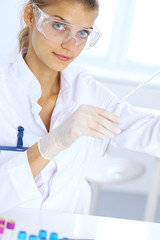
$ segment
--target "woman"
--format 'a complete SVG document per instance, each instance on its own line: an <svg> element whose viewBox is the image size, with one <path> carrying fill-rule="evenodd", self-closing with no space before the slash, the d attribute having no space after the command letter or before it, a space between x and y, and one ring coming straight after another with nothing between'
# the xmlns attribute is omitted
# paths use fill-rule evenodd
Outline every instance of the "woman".
<svg viewBox="0 0 160 240"><path fill-rule="evenodd" d="M145 113L141 113L127 103L123 103L121 110L121 118L113 113L119 101L113 94L90 77L84 68L69 65L81 52L85 48L94 46L100 35L98 29L94 27L94 22L98 14L98 2L94 0L55 0L51 1L43 0L30 0L24 9L24 20L26 24L20 35L20 53L15 63L8 65L0 70L0 82L1 86L0 103L0 128L1 132L0 145L16 147L18 125L23 127L18 129L18 146L22 147L22 136L24 132L23 145L29 149L23 152L11 151L1 151L0 160L0 181L4 184L1 190L0 207L1 212L14 207L21 207L49 209L60 211L79 213L84 213L83 199L86 197L82 195L84 184L84 179L88 162L93 159L94 151L97 141L101 144L103 139L108 138L113 145L153 155L160 156L160 141L159 136L160 118Z"/></svg>

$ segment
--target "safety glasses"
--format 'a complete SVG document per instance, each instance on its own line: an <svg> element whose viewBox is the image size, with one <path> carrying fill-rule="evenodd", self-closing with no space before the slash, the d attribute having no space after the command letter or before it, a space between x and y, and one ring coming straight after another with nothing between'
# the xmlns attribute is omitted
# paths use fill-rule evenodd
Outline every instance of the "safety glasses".
<svg viewBox="0 0 160 240"><path fill-rule="evenodd" d="M92 47L96 44L99 39L101 34L99 30L94 26L93 28L87 28L79 25L75 25L62 20L60 18L51 16L42 11L37 5L33 4L32 3L33 13L35 18L37 30L41 33L49 40L55 43L60 44L64 43L72 39L74 39L75 44L75 48L82 49L88 49Z"/></svg>

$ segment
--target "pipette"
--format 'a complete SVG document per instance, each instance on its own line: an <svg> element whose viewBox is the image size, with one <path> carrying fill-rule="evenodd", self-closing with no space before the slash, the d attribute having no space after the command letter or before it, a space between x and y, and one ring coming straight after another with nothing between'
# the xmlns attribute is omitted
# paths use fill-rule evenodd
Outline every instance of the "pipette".
<svg viewBox="0 0 160 240"><path fill-rule="evenodd" d="M125 100L133 94L139 89L143 87L149 82L153 79L159 74L160 74L160 71L157 72L150 77L139 85L133 90L128 94L119 101L121 102Z"/></svg>
<svg viewBox="0 0 160 240"><path fill-rule="evenodd" d="M145 86L145 85L156 77L160 74L160 71L157 71L157 72L152 75L152 76L148 78L139 85L133 90L128 94L125 96L120 100L114 113L118 115L120 114L121 110L124 107L120 104L129 97L136 92L141 88ZM103 157L106 151L110 141L107 137L104 141L104 144L102 146L101 155L100 153L101 157Z"/></svg>

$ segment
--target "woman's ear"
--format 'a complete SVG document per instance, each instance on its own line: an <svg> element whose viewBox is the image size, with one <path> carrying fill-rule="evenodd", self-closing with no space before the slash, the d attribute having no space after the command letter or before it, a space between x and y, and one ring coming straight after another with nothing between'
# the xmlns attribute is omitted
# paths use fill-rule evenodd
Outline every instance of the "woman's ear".
<svg viewBox="0 0 160 240"><path fill-rule="evenodd" d="M29 28L33 28L34 16L32 6L28 5L24 8L24 21Z"/></svg>

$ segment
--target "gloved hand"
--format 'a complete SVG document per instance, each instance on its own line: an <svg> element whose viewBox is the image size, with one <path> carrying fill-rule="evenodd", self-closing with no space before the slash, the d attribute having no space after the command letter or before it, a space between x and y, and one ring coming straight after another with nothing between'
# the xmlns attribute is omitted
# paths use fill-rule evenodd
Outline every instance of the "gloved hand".
<svg viewBox="0 0 160 240"><path fill-rule="evenodd" d="M102 144L101 151L100 150L100 155L102 158L105 154L108 148L110 141L110 139L109 138L105 138ZM123 108L123 104L122 106L121 103L119 103L117 104L112 106L111 109L113 109L113 113L117 115L115 116L120 116L121 112Z"/></svg>
<svg viewBox="0 0 160 240"><path fill-rule="evenodd" d="M110 139L113 139L115 134L120 134L120 129L115 125L123 123L119 117L114 114L103 109L88 105L81 105L75 112L62 123L45 136L41 138L38 142L38 147L40 154L41 152L42 157L48 160L52 160L59 152L67 148L81 136L90 136L95 138L104 139L107 137Z"/></svg>

